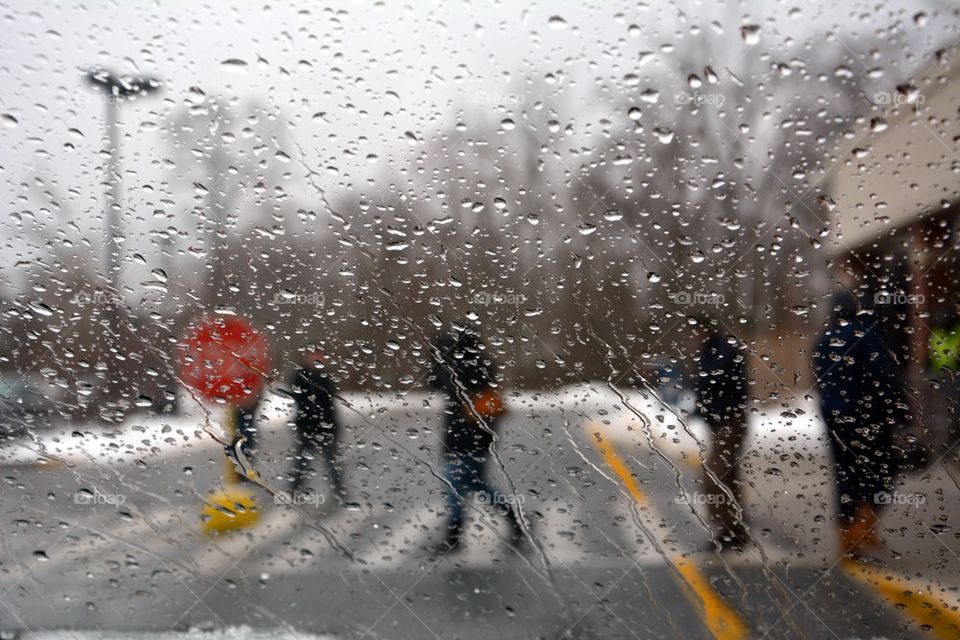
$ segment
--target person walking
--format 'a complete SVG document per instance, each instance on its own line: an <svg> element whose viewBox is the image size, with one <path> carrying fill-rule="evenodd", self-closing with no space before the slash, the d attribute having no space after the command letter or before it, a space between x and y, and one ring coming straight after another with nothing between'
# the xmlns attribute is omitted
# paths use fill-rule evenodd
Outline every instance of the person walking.
<svg viewBox="0 0 960 640"><path fill-rule="evenodd" d="M311 462L318 457L325 462L327 477L333 488L336 498L341 505L347 501L347 493L341 470L342 458L340 454L340 426L334 400L337 393L336 387L328 372L324 368L324 353L312 345L305 350L302 363L295 372L291 384L291 393L296 405L296 412L293 424L295 447L294 462L291 474L290 493L292 499L302 489L311 470Z"/></svg>
<svg viewBox="0 0 960 640"><path fill-rule="evenodd" d="M694 385L698 413L708 425L711 440L706 460L703 479L706 502L714 529L711 547L724 551L745 549L749 541L743 507L740 462L743 455L747 433L746 405L747 401L745 358L734 337L725 334L708 325L707 319L698 322L695 332L702 346L697 360L698 370Z"/></svg>
<svg viewBox="0 0 960 640"><path fill-rule="evenodd" d="M836 469L836 510L838 519L840 552L845 557L868 557L883 547L876 530L880 508L889 503L898 464L893 445L893 433L909 421L905 384L883 338L882 329L873 315L848 290L835 295L832 316L814 351L813 358L814 371L820 394L820 404Z"/></svg>
<svg viewBox="0 0 960 640"><path fill-rule="evenodd" d="M513 508L515 499L494 489L487 476L487 465L491 456L499 421L505 409L494 375L494 367L479 336L471 330L465 329L439 337L432 349L434 360L432 383L444 396L443 467L446 484L445 495L449 515L444 538L436 551L447 552L462 546L465 520L465 501L472 497L476 503L492 506L506 518L511 528L513 545L523 541L523 528Z"/></svg>

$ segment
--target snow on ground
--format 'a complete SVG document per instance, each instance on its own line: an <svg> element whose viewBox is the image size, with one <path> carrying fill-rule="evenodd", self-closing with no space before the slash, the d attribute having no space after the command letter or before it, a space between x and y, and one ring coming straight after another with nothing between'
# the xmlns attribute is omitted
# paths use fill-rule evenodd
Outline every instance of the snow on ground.
<svg viewBox="0 0 960 640"><path fill-rule="evenodd" d="M571 436L582 428L599 431L627 452L654 448L680 468L698 468L708 440L708 428L699 418L683 417L645 390L614 390L602 381L573 385L557 391L511 392L508 397L511 424L522 426L524 416L554 415ZM0 449L0 465L36 464L52 460L70 465L128 463L132 456L156 460L198 451L214 451L220 447L215 438L225 438L221 424L223 409L184 402L182 412L176 416L135 417L120 427L69 425L33 434L31 438ZM751 413L748 447L769 470L787 457L797 473L815 473L826 461L826 436L814 404L802 401L788 408L768 406ZM414 427L436 421L441 401L435 395L418 391L402 394L344 393L341 414L346 423L361 421L376 425L386 415L391 423L408 422ZM259 428L265 435L285 430L292 408L288 399L270 394L261 409Z"/></svg>

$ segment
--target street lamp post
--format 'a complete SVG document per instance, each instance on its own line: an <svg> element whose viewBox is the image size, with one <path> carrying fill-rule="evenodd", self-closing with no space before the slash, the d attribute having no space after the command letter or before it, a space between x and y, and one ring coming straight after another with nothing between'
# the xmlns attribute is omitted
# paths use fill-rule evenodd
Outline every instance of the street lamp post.
<svg viewBox="0 0 960 640"><path fill-rule="evenodd" d="M109 148L108 153L105 202L105 227L106 251L104 263L105 277L114 295L118 293L119 268L119 248L117 237L121 207L120 160L120 144L118 126L119 107L122 100L131 101L136 98L148 95L159 91L162 85L159 80L147 77L116 76L112 72L102 69L95 69L88 72L85 77L89 84L105 96L105 124Z"/></svg>
<svg viewBox="0 0 960 640"><path fill-rule="evenodd" d="M106 168L106 181L104 228L105 239L104 276L108 288L107 303L104 310L106 345L107 353L115 353L113 357L120 358L120 345L116 342L118 334L107 324L111 319L115 322L119 311L116 298L120 293L120 262L119 231L121 211L120 138L118 128L119 112L121 101L130 101L159 91L162 85L160 81L153 78L144 77L118 76L105 69L94 69L86 73L85 78L89 85L103 94L105 101L105 122L107 142L109 146ZM108 401L122 395L122 384L116 366L109 366L107 372L104 393Z"/></svg>

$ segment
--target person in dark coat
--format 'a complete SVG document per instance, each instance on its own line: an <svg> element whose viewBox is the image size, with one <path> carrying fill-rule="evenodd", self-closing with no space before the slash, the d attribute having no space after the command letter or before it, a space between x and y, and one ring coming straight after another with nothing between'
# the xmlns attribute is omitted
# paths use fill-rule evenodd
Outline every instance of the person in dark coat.
<svg viewBox="0 0 960 640"><path fill-rule="evenodd" d="M503 406L495 380L493 363L487 357L483 343L476 334L468 330L459 330L453 333L441 336L432 347L434 362L431 384L443 394L444 402L442 453L446 485L445 492L449 513L445 537L437 551L450 550L461 546L465 516L465 501L472 497L476 503L491 505L507 519L512 529L514 544L522 541L523 531L517 515L512 508L514 500L493 487L487 477L487 466Z"/></svg>
<svg viewBox="0 0 960 640"><path fill-rule="evenodd" d="M837 500L841 553L852 556L864 555L881 544L875 531L878 509L889 501L898 464L893 445L893 433L909 421L905 384L884 340L883 331L875 318L848 290L835 296L832 316L813 353L813 364L820 395L821 412L827 428L830 447L836 468Z"/></svg>
<svg viewBox="0 0 960 640"><path fill-rule="evenodd" d="M694 383L698 413L709 426L711 442L705 463L704 491L709 512L715 528L713 546L721 551L743 549L748 543L749 537L745 524L742 496L742 477L740 465L748 432L746 411L747 395L745 356L734 338L709 327L702 320L697 332L702 342L697 363L698 374Z"/></svg>
<svg viewBox="0 0 960 640"><path fill-rule="evenodd" d="M323 366L324 358L321 351L309 347L300 367L295 371L291 384L291 393L296 405L296 413L294 421L295 458L290 489L291 497L302 489L312 461L318 457L323 459L327 468L328 476L338 500L342 503L346 501L347 494L341 471L340 440L340 427L334 400L336 396L336 386Z"/></svg>

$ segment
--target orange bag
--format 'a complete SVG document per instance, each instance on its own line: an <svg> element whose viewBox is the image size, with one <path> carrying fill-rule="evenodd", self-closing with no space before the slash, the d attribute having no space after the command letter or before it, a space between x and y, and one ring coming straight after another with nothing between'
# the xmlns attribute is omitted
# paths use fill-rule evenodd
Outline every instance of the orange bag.
<svg viewBox="0 0 960 640"><path fill-rule="evenodd" d="M473 408L467 407L468 416L472 416L474 412L489 421L495 419L505 413L506 407L499 393L495 390L491 389L487 389L474 396L472 400L473 404Z"/></svg>

